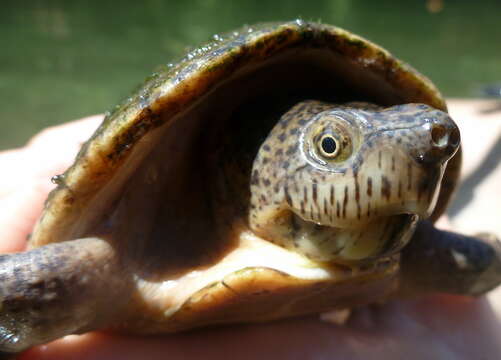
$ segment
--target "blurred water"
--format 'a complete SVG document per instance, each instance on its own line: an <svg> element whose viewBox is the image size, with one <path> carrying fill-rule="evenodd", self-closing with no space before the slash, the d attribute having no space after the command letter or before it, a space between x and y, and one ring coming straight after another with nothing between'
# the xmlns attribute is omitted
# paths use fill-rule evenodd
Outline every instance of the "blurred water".
<svg viewBox="0 0 501 360"><path fill-rule="evenodd" d="M3 0L0 10L0 149L21 145L33 134L43 127L96 113L104 112L125 96L150 73L156 65L165 63L188 46L207 40L213 34L230 30L242 25L265 21L288 20L298 17L308 20L317 20L338 25L364 36L382 45L423 72L435 82L446 96L477 97L483 84L501 80L501 1L495 0L376 0L321 0L317 1L291 0L276 0L265 3L252 0L227 1L219 0L177 1L148 0L140 1L125 0L119 1L103 0L71 1L63 0L25 1Z"/></svg>

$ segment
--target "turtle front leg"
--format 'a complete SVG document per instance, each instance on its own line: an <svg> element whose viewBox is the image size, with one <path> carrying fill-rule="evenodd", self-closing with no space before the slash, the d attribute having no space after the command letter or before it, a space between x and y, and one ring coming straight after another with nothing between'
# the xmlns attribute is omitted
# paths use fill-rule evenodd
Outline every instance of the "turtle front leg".
<svg viewBox="0 0 501 360"><path fill-rule="evenodd" d="M496 238L484 239L436 229L429 221L422 221L418 225L415 233L409 244L403 250L401 260L401 293L405 296L413 295L417 293L429 293L436 292L475 296L481 295L501 284L501 244Z"/></svg>
<svg viewBox="0 0 501 360"><path fill-rule="evenodd" d="M126 295L131 282L122 270L116 251L107 241L97 238L86 238L51 244L25 252L0 256L0 353L16 353L35 345L48 342L65 335L85 332L108 324L110 320L122 311L128 300Z"/></svg>

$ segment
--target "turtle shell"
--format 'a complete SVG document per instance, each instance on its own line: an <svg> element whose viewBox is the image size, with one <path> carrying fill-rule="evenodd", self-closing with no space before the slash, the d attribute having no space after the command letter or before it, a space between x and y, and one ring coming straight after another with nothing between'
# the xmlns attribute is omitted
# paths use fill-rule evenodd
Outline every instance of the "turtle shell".
<svg viewBox="0 0 501 360"><path fill-rule="evenodd" d="M313 97L337 102L359 100L386 106L408 103L423 103L445 111L445 102L432 83L411 67L370 41L333 26L296 20L292 22L265 24L214 37L214 41L189 52L174 65L165 66L150 77L140 89L110 113L79 153L74 163L58 180L58 186L49 196L44 211L33 232L30 243L31 247L96 235L105 235L120 249L136 273L139 291L133 295L134 313L141 315L119 326L141 332L174 331L207 324L233 321L260 321L327 309L333 306L346 307L384 297L394 289L398 263L397 259L386 259L360 270L355 276L346 268L322 268L299 257L286 255L284 250L255 237L245 228L222 235L214 231L210 220L216 211L223 219L227 214L206 201L213 192L204 179L223 155L212 141L228 129L234 129L233 114L251 103L255 114L270 109L270 103ZM443 212L452 192L459 172L460 151L448 164L433 219ZM160 295L155 301L144 297L158 287L173 288L172 295ZM251 255L253 250L274 259L269 262L248 260L267 257ZM264 126L260 122L250 123L250 128ZM261 138L257 135L248 140L258 142ZM221 241L220 237L232 238L231 242Z"/></svg>

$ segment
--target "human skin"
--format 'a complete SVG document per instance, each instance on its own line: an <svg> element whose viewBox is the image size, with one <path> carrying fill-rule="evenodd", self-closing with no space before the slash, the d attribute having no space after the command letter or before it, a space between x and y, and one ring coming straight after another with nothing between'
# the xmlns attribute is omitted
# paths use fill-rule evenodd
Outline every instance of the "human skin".
<svg viewBox="0 0 501 360"><path fill-rule="evenodd" d="M19 359L196 359L219 359L232 355L240 359L262 358L283 359L403 359L496 359L501 352L501 289L490 293L488 297L473 298L445 295L429 295L410 300L393 300L386 304L374 305L355 310L344 327L320 321L318 315L256 325L237 325L180 334L148 337L127 336L99 332L69 336L46 345L36 347L20 355ZM99 115L42 131L23 148L0 152L0 252L22 251L26 244L26 239L42 209L47 194L54 186L49 180L51 176L61 173L72 161L82 142L86 140L102 119ZM468 180L495 144L501 140L501 111L481 112L492 105L484 101L455 100L448 103L451 113L461 129L465 163L463 175ZM487 177L476 185L473 200L452 219L442 218L437 226L470 233L489 230L501 238L501 202L488 200L501 191L501 166L494 167Z"/></svg>

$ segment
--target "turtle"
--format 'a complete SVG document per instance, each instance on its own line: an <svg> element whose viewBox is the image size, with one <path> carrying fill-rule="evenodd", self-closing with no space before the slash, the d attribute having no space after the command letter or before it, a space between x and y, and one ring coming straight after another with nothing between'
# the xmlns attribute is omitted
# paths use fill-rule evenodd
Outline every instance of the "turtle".
<svg viewBox="0 0 501 360"><path fill-rule="evenodd" d="M394 298L437 292L478 296L497 286L501 280L500 250L497 242L435 229L433 222L443 214L457 186L461 162L460 131L448 114L445 101L430 80L373 42L332 25L297 20L248 26L214 39L155 72L138 91L108 114L65 173L54 178L57 186L50 194L25 251L0 256L0 351L7 355L71 334L77 334L99 329L147 335L234 323L270 321L281 318L353 308Z"/></svg>

